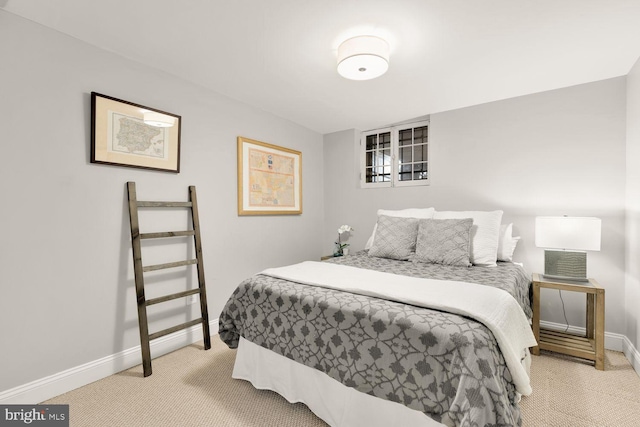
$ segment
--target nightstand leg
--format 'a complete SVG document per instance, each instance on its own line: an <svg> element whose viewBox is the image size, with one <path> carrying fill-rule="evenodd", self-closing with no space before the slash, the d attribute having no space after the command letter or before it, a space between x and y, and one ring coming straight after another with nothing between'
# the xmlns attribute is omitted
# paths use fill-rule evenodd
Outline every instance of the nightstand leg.
<svg viewBox="0 0 640 427"><path fill-rule="evenodd" d="M595 305L595 351L596 355L595 366L597 370L604 370L604 326L605 322L604 315L605 298L604 289L598 289L597 291Z"/></svg>
<svg viewBox="0 0 640 427"><path fill-rule="evenodd" d="M532 327L535 339L539 344L540 338L540 288L538 284L534 282L533 285L533 310ZM540 349L539 345L531 348L531 353L534 355L540 355Z"/></svg>
<svg viewBox="0 0 640 427"><path fill-rule="evenodd" d="M595 302L595 294L586 294L587 301L586 312L586 337L589 339L594 339L595 327L594 321L595 309L594 300Z"/></svg>

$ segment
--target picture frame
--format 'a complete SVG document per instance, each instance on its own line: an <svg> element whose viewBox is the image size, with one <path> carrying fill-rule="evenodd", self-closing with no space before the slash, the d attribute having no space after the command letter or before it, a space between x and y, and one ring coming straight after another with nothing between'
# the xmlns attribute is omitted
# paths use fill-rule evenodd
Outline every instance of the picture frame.
<svg viewBox="0 0 640 427"><path fill-rule="evenodd" d="M238 215L297 215L302 214L302 153L295 150L239 136L237 140L238 160Z"/></svg>
<svg viewBox="0 0 640 427"><path fill-rule="evenodd" d="M138 168L175 173L180 173L180 150L181 116L138 104L94 92L91 92L91 163L95 163Z"/></svg>

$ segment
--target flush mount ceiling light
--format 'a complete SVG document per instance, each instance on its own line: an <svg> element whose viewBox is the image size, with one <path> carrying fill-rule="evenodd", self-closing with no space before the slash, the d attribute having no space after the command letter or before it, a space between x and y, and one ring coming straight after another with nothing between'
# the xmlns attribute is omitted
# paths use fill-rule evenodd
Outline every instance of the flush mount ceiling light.
<svg viewBox="0 0 640 427"><path fill-rule="evenodd" d="M338 48L338 73L345 78L355 80L366 80L375 78L384 74L388 70L389 50L389 44L384 40L374 36L357 36L344 41Z"/></svg>
<svg viewBox="0 0 640 427"><path fill-rule="evenodd" d="M160 127L170 127L174 126L175 122L175 118L171 116L164 114L152 111L148 111L143 113L143 119L144 123L151 126Z"/></svg>

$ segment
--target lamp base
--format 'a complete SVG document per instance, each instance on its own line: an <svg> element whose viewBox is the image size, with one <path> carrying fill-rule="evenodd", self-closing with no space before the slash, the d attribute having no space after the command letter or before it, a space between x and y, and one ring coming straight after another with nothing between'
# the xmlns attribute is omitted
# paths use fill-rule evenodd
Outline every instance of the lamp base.
<svg viewBox="0 0 640 427"><path fill-rule="evenodd" d="M586 262L587 256L586 252L569 251L559 250L545 250L545 267L544 276L553 279L567 280L583 282L588 282L587 273L587 267Z"/></svg>

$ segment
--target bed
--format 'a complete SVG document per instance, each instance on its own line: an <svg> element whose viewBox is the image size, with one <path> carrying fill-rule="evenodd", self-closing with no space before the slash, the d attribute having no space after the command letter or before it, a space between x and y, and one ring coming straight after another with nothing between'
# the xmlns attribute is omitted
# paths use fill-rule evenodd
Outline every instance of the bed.
<svg viewBox="0 0 640 427"><path fill-rule="evenodd" d="M536 344L531 331L530 280L523 268L511 262L495 262L489 267L435 263L416 260L421 238L416 230L417 237L404 259L376 256L376 244L354 255L266 270L242 282L231 295L220 316L219 336L231 348L238 348L234 377L251 381L256 388L275 390L291 402L303 401L318 416L332 426L369 425L455 426L464 425L521 425L520 396L531 392L528 381L529 347ZM379 215L377 241L386 232ZM468 306L485 305L480 313L468 313ZM467 221L470 243L478 234ZM466 247L467 254L473 254L473 248Z"/></svg>

